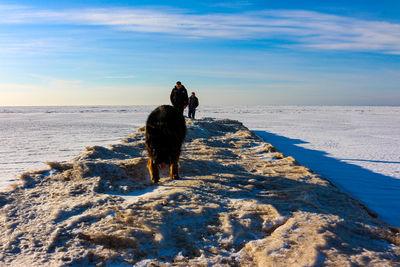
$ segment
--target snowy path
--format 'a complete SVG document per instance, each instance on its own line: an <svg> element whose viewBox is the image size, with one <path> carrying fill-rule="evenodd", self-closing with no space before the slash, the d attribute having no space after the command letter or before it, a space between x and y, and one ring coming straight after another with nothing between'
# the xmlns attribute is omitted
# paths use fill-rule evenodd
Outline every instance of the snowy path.
<svg viewBox="0 0 400 267"><path fill-rule="evenodd" d="M203 119L188 122L188 136L183 149L180 172L182 179L176 180L162 178L159 185L153 185L149 182L144 149L144 132L135 133L121 143L107 148L97 146L91 147L69 162L54 162L49 164L54 171L32 172L24 175L25 185L11 192L0 194L0 260L7 265L50 266L111 264L122 266L131 266L136 263L142 266L169 264L179 265L306 266L333 266L362 265L366 262L384 266L400 265L400 235L398 231L372 216L368 209L359 202L331 185L328 181L299 164L291 157L285 157L271 145L262 141L239 122L227 120Z"/></svg>
<svg viewBox="0 0 400 267"><path fill-rule="evenodd" d="M318 106L244 106L218 107L201 105L198 111L198 116L236 119L243 122L245 126L254 131L261 131L266 139L287 155L292 155L302 164L327 178L343 190L365 203L383 219L395 226L400 226L400 192L396 178L400 180L400 156L398 144L400 143L400 107L370 107L344 106L340 107ZM22 172L44 168L46 161L68 160L88 146L113 144L139 127L143 126L147 116L154 106L99 106L83 107L9 107L0 109L0 141L2 145L0 151L0 190L4 189L9 183L14 181L14 177Z"/></svg>
<svg viewBox="0 0 400 267"><path fill-rule="evenodd" d="M313 170L315 172L327 178L342 190L348 193L361 201L372 210L379 215L379 218L395 226L400 227L400 179L395 178L377 173L363 167L337 159L322 151L308 149L297 145L305 142L301 140L292 139L263 131L253 131L266 141L275 145L283 154L293 156L297 161Z"/></svg>

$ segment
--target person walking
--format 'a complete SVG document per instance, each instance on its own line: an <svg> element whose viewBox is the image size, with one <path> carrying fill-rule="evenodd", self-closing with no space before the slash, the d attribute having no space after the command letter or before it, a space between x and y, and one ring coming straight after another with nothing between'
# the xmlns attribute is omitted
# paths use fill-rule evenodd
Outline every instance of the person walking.
<svg viewBox="0 0 400 267"><path fill-rule="evenodd" d="M188 106L189 104L188 113L188 117L194 119L195 115L196 108L198 107L199 103L198 99L195 95L195 92L192 92L192 93L188 100Z"/></svg>
<svg viewBox="0 0 400 267"><path fill-rule="evenodd" d="M173 106L179 111L183 114L184 109L187 107L188 103L188 96L186 88L182 85L180 81L178 81L177 80L176 85L172 90L170 96L170 100Z"/></svg>

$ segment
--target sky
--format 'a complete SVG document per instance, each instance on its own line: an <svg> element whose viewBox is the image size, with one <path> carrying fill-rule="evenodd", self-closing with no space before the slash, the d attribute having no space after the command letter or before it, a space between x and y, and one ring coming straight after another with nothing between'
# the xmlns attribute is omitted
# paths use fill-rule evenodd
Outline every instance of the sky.
<svg viewBox="0 0 400 267"><path fill-rule="evenodd" d="M189 92L195 91L202 105L400 105L400 1L396 0L277 1L256 0L208 1L124 1L79 1L23 0L17 2L0 0L0 106L45 105L148 105L169 104L169 93L179 79Z"/></svg>

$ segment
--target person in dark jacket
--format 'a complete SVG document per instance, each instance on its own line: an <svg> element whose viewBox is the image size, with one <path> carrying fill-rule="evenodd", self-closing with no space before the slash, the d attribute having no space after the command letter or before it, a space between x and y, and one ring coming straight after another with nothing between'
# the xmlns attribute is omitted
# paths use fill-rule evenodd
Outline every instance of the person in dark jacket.
<svg viewBox="0 0 400 267"><path fill-rule="evenodd" d="M174 107L183 114L184 109L187 107L188 103L188 96L186 88L182 85L180 81L179 80L176 84L176 86L172 89L170 97L171 102Z"/></svg>
<svg viewBox="0 0 400 267"><path fill-rule="evenodd" d="M189 104L188 113L188 117L194 119L195 115L196 108L198 107L199 103L198 98L196 97L194 92L192 92L192 93L188 100L188 106Z"/></svg>

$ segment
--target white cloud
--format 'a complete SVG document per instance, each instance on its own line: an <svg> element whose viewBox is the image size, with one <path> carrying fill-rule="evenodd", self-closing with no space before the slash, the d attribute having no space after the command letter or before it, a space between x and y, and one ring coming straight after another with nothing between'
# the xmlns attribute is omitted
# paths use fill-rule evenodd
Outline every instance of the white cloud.
<svg viewBox="0 0 400 267"><path fill-rule="evenodd" d="M83 81L79 80L71 80L63 79L52 77L36 74L31 74L30 76L34 77L39 79L44 86L45 87L56 89L68 89L70 90L76 88L80 88L82 85Z"/></svg>
<svg viewBox="0 0 400 267"><path fill-rule="evenodd" d="M233 9L237 9L242 8L246 6L251 6L254 4L249 1L230 1L226 2L222 2L208 3L204 3L205 6L212 7L228 8Z"/></svg>
<svg viewBox="0 0 400 267"><path fill-rule="evenodd" d="M185 11L173 9L160 9L116 8L100 9L66 10L57 11L51 10L40 10L18 6L0 6L0 24L36 24L49 23L53 24L107 26L117 30L150 33L159 33L194 38L213 38L243 40L249 39L254 40L265 40L290 41L293 45L313 49L359 51L366 51L390 54L400 54L400 24L396 24L382 21L371 21L302 10L270 10L254 12L248 12L225 14L195 14Z"/></svg>
<svg viewBox="0 0 400 267"><path fill-rule="evenodd" d="M137 77L134 75L121 75L119 76L106 76L103 78L108 79L134 79Z"/></svg>
<svg viewBox="0 0 400 267"><path fill-rule="evenodd" d="M0 83L0 91L5 92L7 92L12 91L10 92L19 91L34 91L40 89L40 87L36 85L21 84L7 83Z"/></svg>

